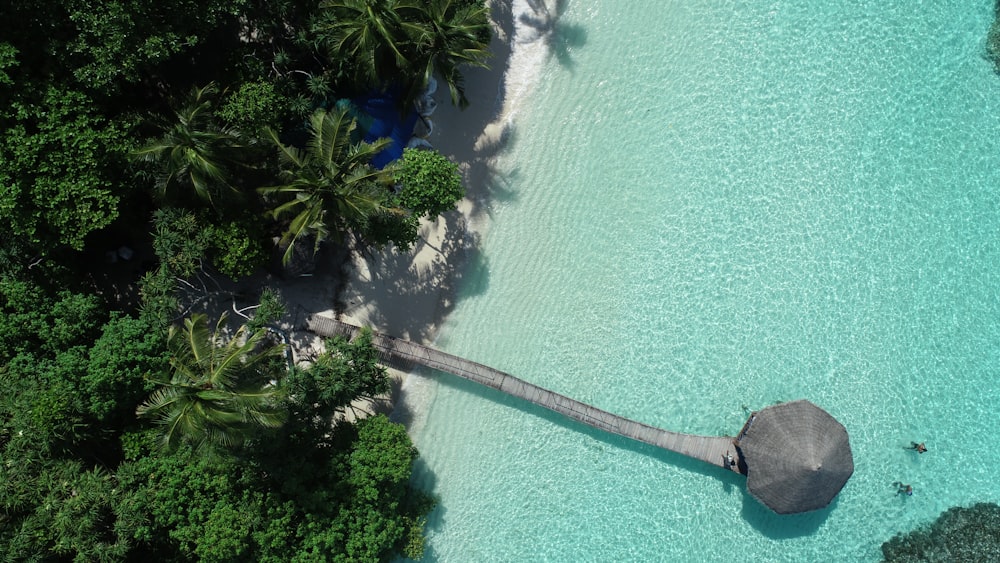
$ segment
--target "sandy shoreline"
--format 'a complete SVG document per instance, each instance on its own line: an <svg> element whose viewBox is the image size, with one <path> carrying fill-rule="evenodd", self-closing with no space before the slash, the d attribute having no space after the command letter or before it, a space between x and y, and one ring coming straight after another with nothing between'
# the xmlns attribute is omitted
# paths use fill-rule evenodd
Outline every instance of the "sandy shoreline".
<svg viewBox="0 0 1000 563"><path fill-rule="evenodd" d="M506 145L514 118L537 80L536 73L548 54L547 37L555 26L555 0L491 0L489 4L494 32L488 69L470 68L463 70L469 107L462 111L452 105L446 88L440 86L435 95L438 106L431 118L434 128L430 141L437 150L459 164L466 187L466 196L455 210L422 225L421 238L410 253L399 253L391 249L366 256L355 253L349 262L346 282L339 295L343 307L340 318L344 321L371 326L377 330L423 343L432 343L442 321L453 308L456 291L469 264L474 264L479 250L479 238L499 180L493 164Z"/></svg>
<svg viewBox="0 0 1000 563"><path fill-rule="evenodd" d="M454 211L422 224L418 242L411 251L352 252L350 256L326 256L311 276L282 282L282 294L289 307L290 318L284 327L303 361L323 349L319 338L305 330L309 316L327 316L421 343L432 344L443 321L455 306L457 293L467 272L473 271L480 262L480 238L498 181L493 162L504 147L520 101L524 100L534 81L534 74L547 52L544 39L553 17L543 0L493 0L489 2L494 32L488 69L470 68L463 70L469 107L462 111L452 105L447 88L440 85L434 96L438 106L431 117L433 132L428 139L435 149L459 164L467 194ZM414 433L413 416L429 400L420 389L405 390L405 374L393 373L395 383L392 394L375 407L380 411L394 411L394 418L405 423ZM427 380L412 385L427 387Z"/></svg>
<svg viewBox="0 0 1000 563"><path fill-rule="evenodd" d="M463 72L471 106L462 111L451 105L447 88L440 86L435 95L438 106L431 118L434 129L428 140L436 149L459 165L467 192L457 209L421 226L420 238L411 252L403 253L388 249L365 256L356 252L348 261L346 281L339 294L342 320L422 343L432 343L442 321L453 308L457 291L467 265L474 262L479 245L476 224L489 200L489 187L492 180L491 159L500 148L500 135L493 132L501 131L504 78L510 55L511 20L509 11L502 10L504 2L494 1L492 5L495 30L489 69L468 69Z"/></svg>

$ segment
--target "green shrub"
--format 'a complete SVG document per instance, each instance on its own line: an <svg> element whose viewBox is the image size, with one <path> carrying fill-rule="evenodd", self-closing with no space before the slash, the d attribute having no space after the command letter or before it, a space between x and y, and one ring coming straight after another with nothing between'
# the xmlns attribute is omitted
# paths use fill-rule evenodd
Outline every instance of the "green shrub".
<svg viewBox="0 0 1000 563"><path fill-rule="evenodd" d="M269 82L257 81L245 83L228 97L218 113L221 118L234 127L251 134L257 134L267 127L276 128L287 110L283 97L276 92L273 84Z"/></svg>
<svg viewBox="0 0 1000 563"><path fill-rule="evenodd" d="M402 188L397 198L402 206L413 211L416 215L433 217L454 209L455 203L465 196L465 192L457 165L439 152L415 149L405 149L402 161L402 166L397 176Z"/></svg>
<svg viewBox="0 0 1000 563"><path fill-rule="evenodd" d="M221 273L234 280L248 276L265 263L267 256L264 243L259 235L244 222L232 221L209 227L212 263Z"/></svg>

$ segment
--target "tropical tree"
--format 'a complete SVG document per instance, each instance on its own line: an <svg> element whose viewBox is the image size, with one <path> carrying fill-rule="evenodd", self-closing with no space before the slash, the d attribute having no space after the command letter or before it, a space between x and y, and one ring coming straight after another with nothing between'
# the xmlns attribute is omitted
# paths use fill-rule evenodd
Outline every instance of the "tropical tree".
<svg viewBox="0 0 1000 563"><path fill-rule="evenodd" d="M462 65L466 65L485 68L490 54L487 48L491 31L489 25L489 12L484 2L473 3L454 0L413 0L407 3L417 22L407 26L416 43L416 62L423 71L414 85L422 92L433 75L439 76L449 88L452 103L462 108L469 106L464 91L464 80L458 68Z"/></svg>
<svg viewBox="0 0 1000 563"><path fill-rule="evenodd" d="M457 165L438 151L409 148L404 150L401 166L396 176L402 187L396 197L401 205L419 216L435 217L450 210L454 210L456 202L464 197L465 191Z"/></svg>
<svg viewBox="0 0 1000 563"><path fill-rule="evenodd" d="M244 324L227 342L220 342L225 316L221 317L213 333L209 332L206 314L197 314L184 320L184 328L173 326L168 331L167 346L170 353L171 379L155 382L161 386L137 410L137 415L154 418L162 428L161 444L167 449L174 449L182 442L191 442L195 447L239 445L252 438L259 429L279 427L286 412L281 404L282 392L278 383L282 345L268 346L264 344L265 331L250 332Z"/></svg>
<svg viewBox="0 0 1000 563"><path fill-rule="evenodd" d="M327 10L329 18L318 30L328 45L332 61L344 61L350 66L355 79L372 86L381 86L392 77L402 74L408 76L413 74L408 55L410 39L407 35L401 16L399 0L328 0L320 5Z"/></svg>
<svg viewBox="0 0 1000 563"><path fill-rule="evenodd" d="M272 211L273 217L292 216L281 242L288 247L283 257L286 263L290 257L294 246L302 237L313 236L315 253L321 243L332 234L337 237L351 229L364 230L374 217L400 212L386 203L392 186L394 167L388 166L378 171L370 164L373 157L391 141L382 138L373 143L353 142L351 138L357 123L343 108L329 111L318 110L311 116L308 127L310 137L304 150L281 143L276 133L270 130L269 135L279 151L279 158L283 168L279 176L282 184L258 189L262 194L275 196L280 200Z"/></svg>
<svg viewBox="0 0 1000 563"><path fill-rule="evenodd" d="M63 246L81 250L89 234L105 228L117 218L120 201L126 191L120 173L129 149L124 120L110 120L102 114L102 109L86 94L61 87L40 85L39 89L18 83L18 88L0 86L0 99L6 100L0 107L0 222L7 233L3 246L7 247L15 240L42 254Z"/></svg>
<svg viewBox="0 0 1000 563"><path fill-rule="evenodd" d="M133 151L132 156L139 161L155 163L159 168L155 184L157 195L164 200L187 197L189 189L197 199L208 203L218 209L223 195L238 196L239 192L232 184L231 169L244 161L250 146L242 139L238 130L230 127L220 127L215 122L212 109L217 90L213 82L201 88L194 88L185 104L175 112L176 122L161 121L158 126L163 132L163 136L144 147Z"/></svg>
<svg viewBox="0 0 1000 563"><path fill-rule="evenodd" d="M449 0L328 0L321 5L329 11L329 22L320 26L319 31L326 41L333 60L345 60L353 67L356 78L373 87L383 88L401 80L406 102L411 102L425 89L431 77L436 74L447 84L454 104L464 107L469 103L464 94L464 82L458 67L464 64L485 67L489 53L487 49L490 33L488 10L484 2Z"/></svg>
<svg viewBox="0 0 1000 563"><path fill-rule="evenodd" d="M340 336L324 341L324 352L308 367L291 370L288 381L291 408L299 415L294 418L307 424L328 427L336 414L352 409L352 403L359 399L372 401L389 390L389 380L386 369L379 363L379 354L372 344L372 331L365 327L352 342Z"/></svg>

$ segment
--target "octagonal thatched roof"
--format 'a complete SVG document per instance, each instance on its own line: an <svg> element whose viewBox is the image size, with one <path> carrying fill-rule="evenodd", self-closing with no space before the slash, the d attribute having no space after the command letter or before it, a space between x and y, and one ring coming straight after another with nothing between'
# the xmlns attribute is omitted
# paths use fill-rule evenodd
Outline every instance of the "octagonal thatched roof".
<svg viewBox="0 0 1000 563"><path fill-rule="evenodd" d="M826 507L839 492L854 471L853 458L846 429L828 413L805 399L769 407L753 414L737 441L747 467L747 489L754 497L776 512L782 514L805 512Z"/></svg>

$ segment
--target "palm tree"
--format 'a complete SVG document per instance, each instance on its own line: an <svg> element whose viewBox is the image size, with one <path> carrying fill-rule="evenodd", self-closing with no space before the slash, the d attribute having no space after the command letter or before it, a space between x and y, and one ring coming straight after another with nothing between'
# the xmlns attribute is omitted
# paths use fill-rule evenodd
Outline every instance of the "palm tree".
<svg viewBox="0 0 1000 563"><path fill-rule="evenodd" d="M225 316L221 316L213 334L209 332L206 314L197 314L184 320L184 327L171 326L168 333L168 346L172 373L169 381L157 381L161 385L137 410L138 416L151 417L162 427L162 446L171 450L183 442L190 442L199 448L207 446L231 446L244 443L262 428L273 428L281 425L285 412L281 405L282 391L275 381L280 364L274 360L282 356L282 346L263 346L264 331L249 332L244 324L225 344L220 338Z"/></svg>
<svg viewBox="0 0 1000 563"><path fill-rule="evenodd" d="M488 56L489 12L484 3L452 0L328 0L321 5L331 12L333 21L319 29L329 33L328 41L334 60L351 60L358 72L358 77L371 86L381 88L400 78L404 83L406 102L412 102L436 73L448 85L453 103L461 107L469 105L464 93L464 82L458 67L464 64L485 67Z"/></svg>
<svg viewBox="0 0 1000 563"><path fill-rule="evenodd" d="M415 84L418 92L425 89L431 77L436 74L448 85L453 104L463 108L468 105L464 90L464 80L458 69L461 65L467 65L486 68L489 55L487 42L491 32L489 25L489 13L485 3L472 3L453 0L408 0L405 13L410 14L414 22L405 26L416 45L416 62L423 73Z"/></svg>
<svg viewBox="0 0 1000 563"><path fill-rule="evenodd" d="M351 229L364 229L375 216L398 212L386 203L393 183L394 165L377 170L369 164L373 157L389 143L389 139L380 139L373 143L353 143L350 136L356 127L356 121L344 109L318 110L310 117L309 128L310 138L304 150L282 144L274 131L269 132L272 140L279 150L279 158L283 166L280 176L282 184L258 189L264 195L275 195L283 199L272 211L274 217L293 215L282 239L282 244L288 245L283 259L286 263L291 256L294 244L306 236L314 236L314 252L331 233L337 236Z"/></svg>
<svg viewBox="0 0 1000 563"><path fill-rule="evenodd" d="M215 207L221 203L217 201L223 193L238 195L238 190L232 186L229 169L241 163L250 146L242 140L238 130L216 126L212 112L213 97L218 93L215 85L211 83L202 88L194 88L184 106L175 112L176 121L159 123L163 136L131 154L135 160L156 163L161 168L156 180L157 195L162 199L168 199L175 196L177 190L192 190L197 198Z"/></svg>
<svg viewBox="0 0 1000 563"><path fill-rule="evenodd" d="M330 22L320 26L319 31L325 34L332 55L331 60L345 60L353 64L356 78L369 85L379 87L402 70L408 68L410 63L406 53L408 40L398 9L399 0L328 0L320 4L322 8L329 10Z"/></svg>

